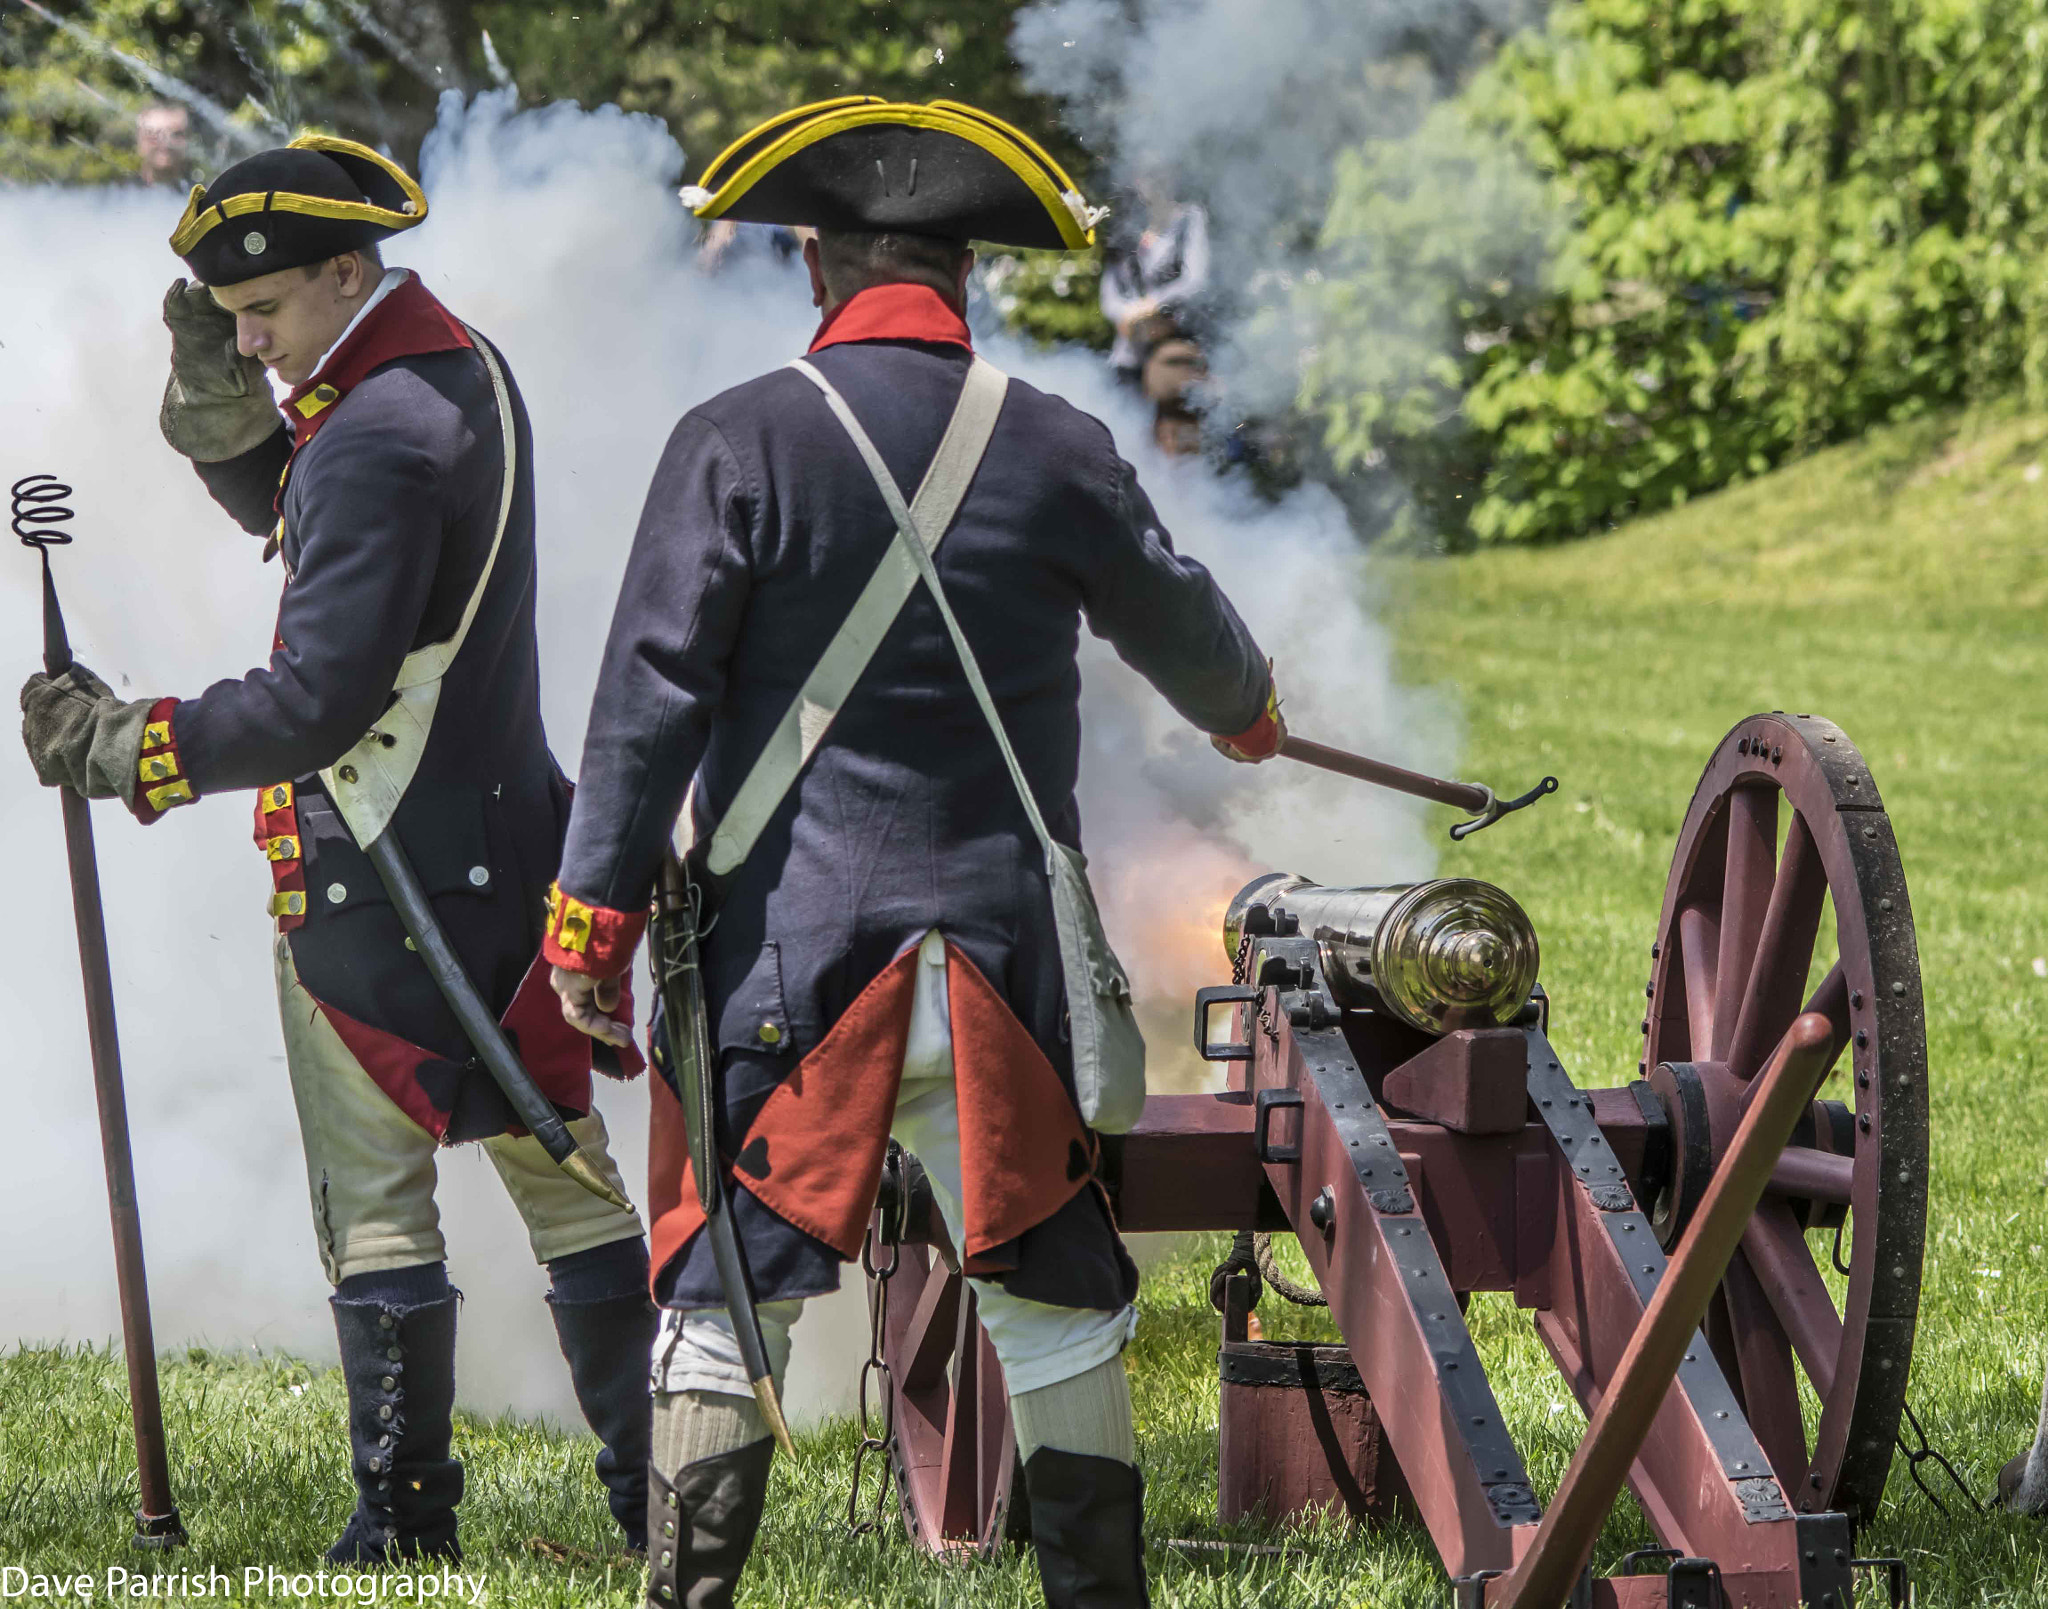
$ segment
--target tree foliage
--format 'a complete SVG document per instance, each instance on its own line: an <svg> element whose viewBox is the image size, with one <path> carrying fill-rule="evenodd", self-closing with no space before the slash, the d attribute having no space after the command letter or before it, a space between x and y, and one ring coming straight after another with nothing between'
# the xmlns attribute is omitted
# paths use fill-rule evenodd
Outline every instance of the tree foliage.
<svg viewBox="0 0 2048 1609"><path fill-rule="evenodd" d="M1454 542L1563 538L1724 484L1873 423L2019 385L2036 404L2048 397L2048 291L2041 248L2048 225L2048 0L1579 0L1510 44L1412 139L1349 154L1324 229L1327 273L1310 298L1318 337L1303 389L1340 463L1402 470L1427 524Z"/></svg>
<svg viewBox="0 0 2048 1609"><path fill-rule="evenodd" d="M178 99L195 108L196 166L316 124L415 160L441 92L514 81L529 104L566 99L652 113L668 123L696 169L754 122L793 105L856 92L905 99L963 98L1023 124L1067 159L1082 157L1061 132L1051 104L1022 90L1006 46L1015 0L724 0L686 5L670 0L589 0L582 4L517 0L32 0L0 0L0 173L11 180L90 182L134 173L133 118L146 105Z"/></svg>

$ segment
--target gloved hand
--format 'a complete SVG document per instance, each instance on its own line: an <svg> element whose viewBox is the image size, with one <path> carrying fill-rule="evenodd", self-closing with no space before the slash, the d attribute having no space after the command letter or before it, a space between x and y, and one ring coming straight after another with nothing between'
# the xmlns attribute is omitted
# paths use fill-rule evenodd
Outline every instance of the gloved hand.
<svg viewBox="0 0 2048 1609"><path fill-rule="evenodd" d="M621 981L617 978L602 979L556 966L551 969L550 983L560 998L563 1018L584 1033L610 1045L623 1047L632 1044L632 1025L611 1015L619 1008L622 995Z"/></svg>
<svg viewBox="0 0 2048 1609"><path fill-rule="evenodd" d="M155 700L122 701L88 668L77 663L55 678L38 671L22 687L23 739L40 781L46 786L69 786L85 798L116 798L133 808L139 781L139 764L148 716Z"/></svg>
<svg viewBox="0 0 2048 1609"><path fill-rule="evenodd" d="M172 284L164 300L163 319L172 336L172 372L163 399L159 425L169 445L196 462L216 462L236 457L260 444L282 424L261 361L237 352L235 318L214 300L208 287L179 279Z"/></svg>
<svg viewBox="0 0 2048 1609"><path fill-rule="evenodd" d="M1272 684L1267 705L1255 723L1245 731L1227 736L1218 734L1211 736L1212 746L1228 759L1240 763L1259 763L1274 756L1287 736L1287 726L1279 708L1277 684Z"/></svg>

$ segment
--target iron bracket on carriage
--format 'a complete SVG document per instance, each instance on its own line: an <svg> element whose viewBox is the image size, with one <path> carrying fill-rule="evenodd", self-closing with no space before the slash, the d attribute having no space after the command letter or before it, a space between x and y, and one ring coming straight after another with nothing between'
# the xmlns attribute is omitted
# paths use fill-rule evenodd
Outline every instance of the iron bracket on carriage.
<svg viewBox="0 0 2048 1609"><path fill-rule="evenodd" d="M1253 1340L1247 1318L1260 1282L1244 1268L1219 1270L1219 1518L1289 1515L1332 1503L1369 1522L1405 1509L1430 1531L1460 1609L1638 1606L1853 1607L1855 1529L1881 1499L1905 1398L1918 1304L1927 1193L1927 1064L1916 942L1897 846L1877 788L1854 745L1826 719L1773 712L1740 722L1711 757L1680 831L1648 970L1640 1063L1614 1087L1580 1088L1550 1042L1534 926L1505 891L1464 878L1386 889L1332 889L1278 874L1252 883L1232 902L1224 942L1237 976L1200 994L1194 1031L1203 1056L1228 1064L1222 1093L1152 1097L1137 1129L1105 1144L1105 1172L1125 1231L1293 1231L1345 1344L1319 1347ZM999 1368L932 1212L910 1212L880 1340L892 1380L898 1498L911 1536L935 1551L992 1549L1027 1527ZM1593 1425L1617 1489L1624 1474L1659 1542L1600 1579L1583 1573L1603 1516L1549 1525L1464 1320L1470 1292L1510 1292ZM1746 1168L1755 1178L1706 1277L1704 1320L1684 1326L1636 1424L1601 1425L1601 1399L1641 1391L1647 1315L1665 1282L1698 1277L1708 1198ZM1729 1148L1766 1086L1793 1087L1790 1142ZM1569 1557L1565 1592L1536 1567Z"/></svg>

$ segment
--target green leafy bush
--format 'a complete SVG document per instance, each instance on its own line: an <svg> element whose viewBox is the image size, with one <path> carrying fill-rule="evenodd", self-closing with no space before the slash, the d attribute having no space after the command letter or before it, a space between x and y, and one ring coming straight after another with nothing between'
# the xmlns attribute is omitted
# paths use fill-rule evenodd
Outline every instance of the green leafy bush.
<svg viewBox="0 0 2048 1609"><path fill-rule="evenodd" d="M1558 540L1759 472L1787 456L1932 407L2019 387L2034 406L2048 399L2048 0L1586 0L1556 8L1545 29L1518 36L1411 137L1346 154L1324 228L1322 281L1302 290L1314 336L1301 394L1338 465L1399 473L1424 527L1452 543Z"/></svg>

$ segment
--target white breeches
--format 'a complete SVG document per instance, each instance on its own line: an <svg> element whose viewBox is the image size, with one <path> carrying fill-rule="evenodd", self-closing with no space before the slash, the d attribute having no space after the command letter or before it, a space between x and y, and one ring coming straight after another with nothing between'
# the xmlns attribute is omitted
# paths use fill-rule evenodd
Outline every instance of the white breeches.
<svg viewBox="0 0 2048 1609"><path fill-rule="evenodd" d="M944 943L935 929L922 940L902 1079L890 1133L922 1163L953 1245L964 1245L959 1127L953 1068ZM1132 1305L1113 1312L1058 1307L1014 1296L992 1281L970 1278L979 1318L990 1337L1012 1395L1037 1390L1087 1372L1121 1353L1136 1330L1137 1314ZM685 1312L666 1309L654 1349L652 1386L658 1392L700 1391L752 1397L728 1316L721 1308ZM762 1303L759 1312L769 1360L779 1383L787 1368L791 1328L802 1311L802 1300Z"/></svg>

